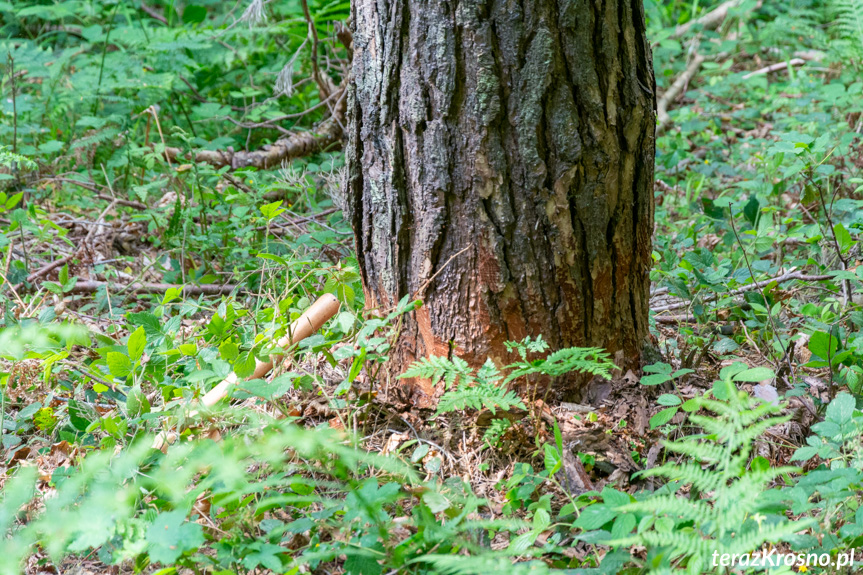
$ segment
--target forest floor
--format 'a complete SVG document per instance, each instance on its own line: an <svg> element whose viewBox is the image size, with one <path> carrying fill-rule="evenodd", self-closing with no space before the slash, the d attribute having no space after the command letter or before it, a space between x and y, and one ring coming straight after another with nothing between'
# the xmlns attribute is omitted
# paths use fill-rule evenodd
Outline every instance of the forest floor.
<svg viewBox="0 0 863 575"><path fill-rule="evenodd" d="M0 571L13 573L26 555L27 573L182 572L449 573L515 569L511 560L528 561L528 571L599 568L602 573L622 572L631 559L645 569L653 549L643 541L630 548L608 544L635 529L609 502L660 488L661 480L639 472L682 459L664 446L702 432L690 419L706 393L721 397L723 381L782 410L786 417L751 441L747 469L800 473L861 462L847 444L831 453L810 436L835 419L847 437L849 421L836 419L847 395L858 402L863 384L863 321L859 238L863 231L860 45L823 4L760 7L741 3L720 23L681 29L686 7L646 2L659 94L651 344L657 351L642 374L614 371L581 403L549 405L532 398L507 396L500 377L443 362L428 373L484 392L472 402L441 389L444 405L420 410L377 374L400 320L365 313L351 230L342 213L338 127L350 47L347 4L252 3L245 13L223 7L132 4L0 2L0 55L7 54L0 107L0 307L0 487L0 529L9 532ZM330 293L341 306L321 330L298 343L270 375L234 386L228 400L202 407L204 395L232 371L244 378L313 302ZM836 539L816 537L827 553L858 542L856 493L841 493L844 515L832 517ZM794 483L774 478L761 485L765 493ZM535 344L520 368L546 357ZM797 501L789 518L818 512Z"/></svg>

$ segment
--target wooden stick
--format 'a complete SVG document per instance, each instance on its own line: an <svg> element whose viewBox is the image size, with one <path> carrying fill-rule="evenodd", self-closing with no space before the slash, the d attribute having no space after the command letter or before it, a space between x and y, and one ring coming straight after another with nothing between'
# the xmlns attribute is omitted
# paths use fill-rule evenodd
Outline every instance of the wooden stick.
<svg viewBox="0 0 863 575"><path fill-rule="evenodd" d="M695 26L700 26L705 30L712 30L718 28L724 21L730 10L742 4L744 0L729 0L721 4L711 11L701 16L682 25L678 25L671 37L672 38L678 38L685 35ZM753 9L757 10L761 8L762 2L758 1Z"/></svg>
<svg viewBox="0 0 863 575"><path fill-rule="evenodd" d="M778 284L788 281L797 280L810 282L832 280L837 279L832 275L807 275L800 271L790 271L781 275L771 278L749 284L725 293L715 294L705 297L701 302L706 303L716 301L722 297L738 295L750 291L763 288L774 282ZM650 311L658 312L672 311L689 307L693 302L687 300L653 308Z"/></svg>
<svg viewBox="0 0 863 575"><path fill-rule="evenodd" d="M696 53L686 68L683 72L658 100L657 105L657 134L662 133L669 124L671 119L668 113L668 107L684 90L689 83L696 74L705 60L705 57Z"/></svg>
<svg viewBox="0 0 863 575"><path fill-rule="evenodd" d="M741 78L745 80L755 76L762 75L783 70L790 67L799 66L805 64L805 60L801 58L794 58L789 61L781 62L776 63L745 74Z"/></svg>
<svg viewBox="0 0 863 575"><path fill-rule="evenodd" d="M321 328L325 322L334 316L340 307L338 299L333 294L325 294L317 300L296 320L290 326L289 333L278 341L278 346L285 349L309 336ZM211 407L227 396L229 389L239 381L235 373L232 373L202 397L201 404L207 407ZM258 379L264 377L273 369L274 363L282 361L283 355L273 355L268 362L256 360L256 366L254 372L246 380ZM163 431L156 435L152 448L164 450L177 439L178 435L175 431ZM198 411L194 411L189 414L195 416Z"/></svg>
<svg viewBox="0 0 863 575"><path fill-rule="evenodd" d="M324 294L297 319L289 328L289 333L278 341L278 347L285 349L309 336L321 328L326 321L335 315L340 305L338 299L331 294ZM232 372L229 376L212 389L202 398L201 403L209 408L226 396L229 388L238 381L237 375ZM281 361L282 355L270 356L270 361L264 362L257 360L254 372L246 380L259 379L267 375L273 368L275 362Z"/></svg>

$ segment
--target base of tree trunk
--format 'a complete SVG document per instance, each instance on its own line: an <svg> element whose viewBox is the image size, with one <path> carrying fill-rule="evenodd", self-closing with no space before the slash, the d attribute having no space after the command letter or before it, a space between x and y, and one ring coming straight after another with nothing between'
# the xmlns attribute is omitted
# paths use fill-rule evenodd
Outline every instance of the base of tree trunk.
<svg viewBox="0 0 863 575"><path fill-rule="evenodd" d="M457 355L478 366L489 357L502 366L514 360L504 343L542 334L553 350L574 346L598 346L621 358L621 368L638 370L642 345L647 335L653 216L653 176L655 113L654 78L640 0L612 0L602 3L552 1L512 2L493 0L453 4L427 0L410 0L387 4L358 0L352 3L354 34L354 83L349 87L346 149L348 200L368 307L388 309L406 294L419 295L426 303L407 318L388 365L395 376L416 359L432 355ZM552 381L556 398L579 395L589 382L575 374ZM433 392L421 382L413 383L424 395Z"/></svg>

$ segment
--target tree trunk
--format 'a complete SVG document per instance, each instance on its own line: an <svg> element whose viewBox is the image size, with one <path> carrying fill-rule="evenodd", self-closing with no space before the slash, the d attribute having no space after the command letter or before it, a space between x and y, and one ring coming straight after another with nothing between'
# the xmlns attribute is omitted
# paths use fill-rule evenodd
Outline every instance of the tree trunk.
<svg viewBox="0 0 863 575"><path fill-rule="evenodd" d="M638 367L641 348L647 334L653 215L655 86L641 0L353 0L354 76L348 99L347 192L367 308L391 309L406 293L422 298L426 304L408 316L391 356L390 373L399 373L418 357L454 354L479 365L489 356L499 364L511 361L503 342L541 334L553 349L574 346L600 346L612 352L625 369ZM554 383L558 397L580 397L585 382L576 377Z"/></svg>

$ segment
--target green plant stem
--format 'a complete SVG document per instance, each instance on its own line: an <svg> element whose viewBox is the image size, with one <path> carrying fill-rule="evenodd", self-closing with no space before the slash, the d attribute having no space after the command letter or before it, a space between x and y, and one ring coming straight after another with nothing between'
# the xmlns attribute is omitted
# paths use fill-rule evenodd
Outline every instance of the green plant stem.
<svg viewBox="0 0 863 575"><path fill-rule="evenodd" d="M91 112L95 117L100 101L99 95L103 78L104 69L107 53L107 49L110 37L113 27L114 16L120 3L117 3L113 8L109 17L108 27L102 53L98 80L95 92L95 98Z"/></svg>
<svg viewBox="0 0 863 575"><path fill-rule="evenodd" d="M791 344L790 340L787 348L783 345L771 313L771 307L763 291L759 290L765 305L767 316L774 334L783 350L783 358L787 363L792 383L794 380L794 369L788 351L788 347L789 349ZM745 247L738 233L734 220L735 214L729 205L730 218L729 219L732 230L737 241L741 248L741 251L752 281L755 281L755 275L750 263Z"/></svg>
<svg viewBox="0 0 863 575"><path fill-rule="evenodd" d="M7 54L7 61L11 84L13 116L13 136L12 149L13 153L17 153L17 89L14 65L14 60L10 50Z"/></svg>

